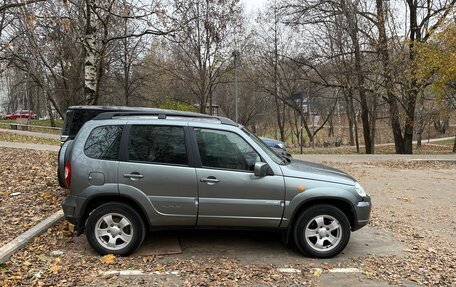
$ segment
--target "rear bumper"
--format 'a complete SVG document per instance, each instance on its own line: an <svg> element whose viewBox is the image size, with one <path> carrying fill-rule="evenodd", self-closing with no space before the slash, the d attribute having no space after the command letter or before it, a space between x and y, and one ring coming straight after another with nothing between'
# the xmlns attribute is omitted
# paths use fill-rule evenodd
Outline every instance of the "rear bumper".
<svg viewBox="0 0 456 287"><path fill-rule="evenodd" d="M356 218L354 223L352 227L352 231L355 231L367 225L370 219L372 205L370 197L366 197L363 201L358 202L356 206L355 207Z"/></svg>
<svg viewBox="0 0 456 287"><path fill-rule="evenodd" d="M64 214L65 219L71 223L77 226L82 222L80 222L81 216L81 208L86 199L86 198L79 197L75 196L69 196L64 198L62 202L62 207Z"/></svg>

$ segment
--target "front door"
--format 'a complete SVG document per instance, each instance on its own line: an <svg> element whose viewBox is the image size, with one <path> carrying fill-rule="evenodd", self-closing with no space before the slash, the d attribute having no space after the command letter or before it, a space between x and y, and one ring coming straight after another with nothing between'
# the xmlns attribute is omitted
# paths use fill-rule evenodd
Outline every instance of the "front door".
<svg viewBox="0 0 456 287"><path fill-rule="evenodd" d="M198 182L199 200L198 226L249 226L278 227L283 213L284 187L284 181L282 175L258 177L253 174L254 163L263 161L256 151L239 135L233 132L212 129L196 128L194 130L202 165L196 169Z"/></svg>
<svg viewBox="0 0 456 287"><path fill-rule="evenodd" d="M189 166L184 130L183 126L133 125L131 125L127 145L127 160L120 162L118 173L120 193L148 200L150 219L152 225L195 225L197 216L197 189L195 168Z"/></svg>

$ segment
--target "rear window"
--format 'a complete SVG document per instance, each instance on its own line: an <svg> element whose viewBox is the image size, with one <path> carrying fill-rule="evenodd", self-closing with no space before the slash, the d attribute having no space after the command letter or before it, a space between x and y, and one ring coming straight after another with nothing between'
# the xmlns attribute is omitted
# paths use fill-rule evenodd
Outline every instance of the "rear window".
<svg viewBox="0 0 456 287"><path fill-rule="evenodd" d="M89 157L97 159L114 160L118 160L118 156L119 152L121 135L122 135L123 126L114 125L110 126L103 126L93 129L88 138L85 144L84 149L84 153Z"/></svg>
<svg viewBox="0 0 456 287"><path fill-rule="evenodd" d="M91 120L99 114L106 111L98 110L69 110L66 114L65 120L64 122L63 135L67 135L71 137L75 137L78 132L81 128L87 121Z"/></svg>

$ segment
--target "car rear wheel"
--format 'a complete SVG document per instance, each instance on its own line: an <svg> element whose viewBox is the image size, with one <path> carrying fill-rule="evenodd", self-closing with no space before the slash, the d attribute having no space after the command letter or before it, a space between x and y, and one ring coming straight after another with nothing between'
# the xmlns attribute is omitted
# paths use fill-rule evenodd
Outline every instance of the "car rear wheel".
<svg viewBox="0 0 456 287"><path fill-rule="evenodd" d="M92 248L102 255L108 254L125 255L130 254L140 246L145 236L146 230L141 216L130 206L122 203L112 202L100 206L91 212L86 222L85 230L87 239Z"/></svg>
<svg viewBox="0 0 456 287"><path fill-rule="evenodd" d="M337 255L344 250L349 241L350 235L350 224L348 219L344 213L336 207L329 205L317 205L305 210L298 218L294 226L294 241L300 251L309 256L319 258L329 258Z"/></svg>

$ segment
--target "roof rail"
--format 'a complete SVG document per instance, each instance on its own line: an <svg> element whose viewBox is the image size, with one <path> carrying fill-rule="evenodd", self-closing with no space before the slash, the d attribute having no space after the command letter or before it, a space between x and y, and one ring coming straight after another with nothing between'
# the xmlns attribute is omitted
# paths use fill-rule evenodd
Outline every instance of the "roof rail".
<svg viewBox="0 0 456 287"><path fill-rule="evenodd" d="M158 119L166 119L168 116L192 118L211 119L215 119L220 121L223 124L235 126L239 125L230 119L225 117L215 116L206 115L197 113L176 111L170 110L162 110L158 109L155 111L131 111L109 112L101 113L94 118L94 120L100 120L111 119L115 117L130 116L158 116Z"/></svg>

